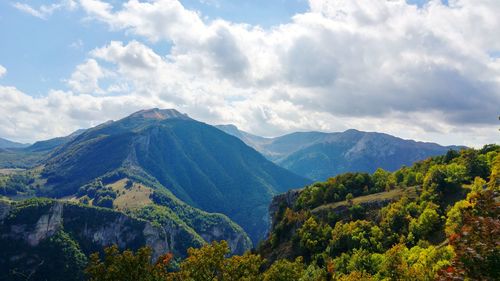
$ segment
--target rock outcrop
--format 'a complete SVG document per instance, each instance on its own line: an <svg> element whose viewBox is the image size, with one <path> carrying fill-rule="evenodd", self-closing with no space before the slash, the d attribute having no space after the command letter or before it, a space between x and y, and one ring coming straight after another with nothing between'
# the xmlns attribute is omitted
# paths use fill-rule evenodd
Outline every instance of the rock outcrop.
<svg viewBox="0 0 500 281"><path fill-rule="evenodd" d="M179 256L185 255L186 249L177 247L175 241L189 239L189 237L181 237L177 229L154 225L147 221L131 217L122 213L106 209L82 206L70 203L65 203L53 200L44 200L43 203L27 205L16 203L10 204L4 201L0 202L0 240L10 240L24 243L30 247L36 247L44 240L51 237L61 230L69 234L87 255L106 246L116 245L122 249L136 249L143 246L150 246L153 250L153 259L167 252L172 252ZM178 243L181 247L187 243ZM25 220L29 216L29 221Z"/></svg>
<svg viewBox="0 0 500 281"><path fill-rule="evenodd" d="M281 194L274 196L271 203L269 207L269 212L271 224L271 228L272 230L275 226L276 222L276 215L277 217L279 211L288 208L292 208L292 207L300 194L300 189L293 189Z"/></svg>

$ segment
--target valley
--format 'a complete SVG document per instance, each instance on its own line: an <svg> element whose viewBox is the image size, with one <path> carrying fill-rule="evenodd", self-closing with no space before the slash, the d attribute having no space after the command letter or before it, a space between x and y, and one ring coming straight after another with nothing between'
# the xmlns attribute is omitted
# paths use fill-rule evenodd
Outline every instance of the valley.
<svg viewBox="0 0 500 281"><path fill-rule="evenodd" d="M58 139L39 142L24 148L6 148L8 156L0 154L1 227L0 234L2 241L15 247L6 246L0 259L0 268L13 268L17 271L52 280L57 276L46 273L58 267L56 263L43 264L52 255L63 249L69 268L58 277L65 281L74 272L78 272L76 279L84 280L83 269L88 266L90 254L115 244L120 249L139 251L145 246L152 249L150 259L154 260L168 252L176 258L168 265L178 271L193 253L190 247L210 251L214 247L227 247L227 254L237 257L251 250L258 253L264 267L270 270L280 261L302 259L292 266L311 266L322 275L338 278L353 271L340 265L345 254L355 255L360 250L382 254L398 241L408 247L423 245L428 248L446 242L445 222L435 216L450 216L449 209L474 194L482 192L478 181L487 181L493 191L498 187L498 146L491 145L479 150L406 141L387 135L350 130L343 133L297 133L274 139L261 138L238 130L234 127L214 127L195 120L175 110L143 110L117 121L111 121ZM357 242L335 242L337 232L356 231L360 227L367 232L365 238L377 244L367 248ZM391 230L386 218L393 208L408 208L401 225ZM432 216L425 232L416 232L423 214ZM318 146L336 152L320 158L313 157ZM291 159L309 159L291 165L302 169L293 169L283 163L290 163ZM329 171L331 175L324 181L313 182L307 178L319 179ZM330 264L335 264L339 271L324 271ZM13 278L12 272L2 272L1 278ZM369 274L383 274L374 269L366 269ZM439 153L443 155L415 161ZM327 157L338 157L332 163ZM223 239L225 244L216 244Z"/></svg>

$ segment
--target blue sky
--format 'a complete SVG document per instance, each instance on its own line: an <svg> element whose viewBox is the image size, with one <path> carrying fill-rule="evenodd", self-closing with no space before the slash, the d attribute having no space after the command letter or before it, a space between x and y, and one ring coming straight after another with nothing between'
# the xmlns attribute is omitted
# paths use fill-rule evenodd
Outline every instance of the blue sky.
<svg viewBox="0 0 500 281"><path fill-rule="evenodd" d="M352 128L369 131L381 131L407 138L451 144L479 145L498 141L497 118L500 101L500 39L490 35L500 29L500 3L493 0L426 1L422 0L272 0L237 1L221 0L43 0L8 0L0 2L0 97L4 101L0 108L6 118L0 120L0 137L29 142L67 134L74 130L96 125L109 119L117 119L145 107L174 107L208 123L232 123L252 133L269 136L304 130L340 131Z"/></svg>
<svg viewBox="0 0 500 281"><path fill-rule="evenodd" d="M14 1L9 0L0 2L0 38L4 38L0 55L0 62L9 70L7 75L2 79L4 83L14 85L31 95L43 95L50 89L65 88L64 80L75 66L84 60L88 52L113 40L127 41L133 39L142 41L146 40L129 36L120 31L116 32L110 31L104 24L85 20L85 14L80 10L65 12L56 11L46 20L34 17L15 8L12 3L26 3L34 7L49 4L53 1ZM268 27L288 22L293 15L297 13L307 11L308 7L307 0L252 0L238 1L216 0L188 0L181 3L187 8L199 11L208 20L218 18ZM167 42L161 42L150 46L159 53L166 53L171 45ZM117 6L124 1L109 1Z"/></svg>
<svg viewBox="0 0 500 281"><path fill-rule="evenodd" d="M0 62L9 70L7 75L2 79L4 83L14 85L28 94L33 95L44 95L48 90L66 87L64 81L75 66L84 60L88 52L113 40L125 41L133 39L121 31L114 32L109 30L104 24L85 20L85 14L80 10L65 12L56 11L49 18L44 20L18 10L12 4L17 3L26 3L34 7L49 4L53 1L38 0L32 1L14 1L9 0L0 2L0 38L4 38L0 55ZM238 22L269 27L289 22L293 15L308 11L308 2L304 0L241 0L237 1L219 0L187 0L181 2L186 8L199 11L207 20L220 18L234 22ZM149 45L157 52L165 54L171 46L167 41ZM408 0L408 3L421 6L425 4L427 0ZM109 2L119 6L123 1L113 0ZM132 38L145 42L144 38Z"/></svg>

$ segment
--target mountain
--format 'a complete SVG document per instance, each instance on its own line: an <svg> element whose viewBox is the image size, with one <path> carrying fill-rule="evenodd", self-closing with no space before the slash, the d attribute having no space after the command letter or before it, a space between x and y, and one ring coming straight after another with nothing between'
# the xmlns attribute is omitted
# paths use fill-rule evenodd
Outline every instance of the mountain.
<svg viewBox="0 0 500 281"><path fill-rule="evenodd" d="M238 138L248 145L254 148L258 151L265 154L263 155L267 157L272 155L266 155L267 150L266 152L263 147L271 142L271 140L267 138L254 135L240 130L235 126L231 124L225 125L216 125L215 127L225 132Z"/></svg>
<svg viewBox="0 0 500 281"><path fill-rule="evenodd" d="M230 255L226 241L213 242L189 251L188 258L172 260L172 255L164 255L159 262L151 263L156 255L151 256L146 249L122 252L113 247L107 248L104 255L94 256L86 270L89 280L322 280L499 280L499 261L500 207L499 203L500 177L500 145L487 145L480 149L464 149L459 152L451 150L444 155L433 157L393 172L378 170L373 174L361 173L348 173L335 176L324 182L317 182L302 189L291 190L274 198L270 207L272 226L268 238L252 251L239 256ZM78 231L67 230L71 235L60 234L48 241L52 251L39 251L48 259L39 265L46 272L56 271L47 277L38 275L33 279L65 281L64 275L82 263L65 258L69 256L78 256L78 247L71 247L67 238L75 237L74 241L78 242ZM36 261L26 266L26 254L18 255L8 260L10 272L25 272L10 264L30 269L38 267ZM13 244L0 244L0 256ZM19 232L27 228L17 224L10 228ZM65 266L58 267L62 260L68 260ZM19 241L23 235L14 235ZM108 221L107 216L98 221ZM0 224L2 211L0 204Z"/></svg>
<svg viewBox="0 0 500 281"><path fill-rule="evenodd" d="M296 175L276 165L237 138L227 134L214 127L192 119L176 110L151 109L137 112L123 119L113 122L109 122L87 130L53 151L49 158L43 162L44 167L37 182L44 183L37 190L38 195L56 197L71 196L77 193L81 187L99 180L106 184L125 178L144 184L153 189L167 189L175 197L191 206L211 213L215 212L225 214L244 229L255 242L264 237L268 224L267 207L273 195L307 184L309 180Z"/></svg>
<svg viewBox="0 0 500 281"><path fill-rule="evenodd" d="M25 151L34 152L47 152L52 150L72 140L85 131L85 129L80 129L76 131L67 136L62 137L58 137L46 140L40 141L38 141L31 145L25 148Z"/></svg>
<svg viewBox="0 0 500 281"><path fill-rule="evenodd" d="M428 158L393 172L378 170L375 174L359 173L345 173L300 189L292 190L274 197L270 209L272 226L267 240L262 242L256 251L269 263L283 265L283 259L292 261L299 257L306 266L320 266L325 274L329 271L333 275L319 280L499 280L498 235L500 231L500 145L491 144L479 149L466 148L460 151L449 151L445 154ZM482 270L469 270L475 267Z"/></svg>
<svg viewBox="0 0 500 281"><path fill-rule="evenodd" d="M0 138L0 149L11 148L23 148L29 146L29 144L25 144L11 141L3 138Z"/></svg>
<svg viewBox="0 0 500 281"><path fill-rule="evenodd" d="M67 136L61 137L35 142L34 144L28 144L15 147L10 146L5 148L2 148L0 143L0 168L32 168L38 165L56 148L70 141L86 130L80 129Z"/></svg>
<svg viewBox="0 0 500 281"><path fill-rule="evenodd" d="M246 133L234 128L230 130L226 127L218 127L222 130L239 138L279 165L301 176L317 181L325 180L329 177L346 172L373 172L378 168L393 171L398 169L404 165L409 165L416 161L424 159L429 157L446 153L450 149L458 150L464 147L454 146L441 146L434 143L420 142L398 138L387 134L372 132L365 132L351 129L344 132L327 133L319 132L298 132L274 138L264 138L252 137L249 142Z"/></svg>

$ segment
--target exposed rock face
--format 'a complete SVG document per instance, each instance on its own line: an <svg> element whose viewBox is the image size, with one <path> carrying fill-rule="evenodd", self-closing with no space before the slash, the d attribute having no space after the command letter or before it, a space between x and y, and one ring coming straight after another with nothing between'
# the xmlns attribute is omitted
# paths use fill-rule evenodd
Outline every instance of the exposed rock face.
<svg viewBox="0 0 500 281"><path fill-rule="evenodd" d="M150 246L153 250L153 259L167 252L173 252L179 255L186 250L173 248L173 243L168 242L184 238L176 236L176 230L152 225L150 222L133 218L121 213L109 210L92 208L54 201L43 207L35 207L30 210L16 210L16 206L12 206L8 203L0 201L0 239L20 240L32 247L39 245L42 241L54 235L57 231L62 230L70 234L73 239L80 245L86 255L110 245L116 244L122 249L128 248L135 249L144 246ZM23 217L23 212L29 212L30 219L35 223L27 222ZM8 215L15 211L12 217Z"/></svg>
<svg viewBox="0 0 500 281"><path fill-rule="evenodd" d="M146 224L142 232L142 233L145 238L146 245L150 246L153 251L153 260L157 259L161 255L170 251L173 245L169 245L166 232L164 229L152 226L151 222Z"/></svg>
<svg viewBox="0 0 500 281"><path fill-rule="evenodd" d="M159 225L153 224L146 220L135 218L119 212L107 209L95 208L52 200L46 200L41 203L30 206L11 204L5 201L0 201L0 244L3 239L14 241L21 241L31 247L35 247L46 239L51 237L61 230L69 234L87 255L108 246L115 245L122 249L137 249L144 246L152 247L154 259L170 251L176 256L184 256L188 247L194 247L201 246L205 241L224 240L228 242L232 254L241 254L252 247L251 242L244 232L235 231L231 226L223 223L215 223L205 229L199 236L194 232L190 232L173 221L168 221Z"/></svg>
<svg viewBox="0 0 500 281"><path fill-rule="evenodd" d="M11 208L10 204L6 201L0 200L0 223L2 223L4 219L9 213Z"/></svg>
<svg viewBox="0 0 500 281"><path fill-rule="evenodd" d="M242 233L240 233L225 229L219 226L214 226L207 231L199 235L206 241L218 241L223 240L227 241L229 247L232 254L242 254L246 251L252 248L251 242L249 241L247 236Z"/></svg>
<svg viewBox="0 0 500 281"><path fill-rule="evenodd" d="M276 222L276 218L278 211L279 211L286 208L291 208L297 199L300 193L300 189L292 189L294 190L289 190L288 192L277 195L274 197L269 207L269 212L271 223L271 229L275 227Z"/></svg>
<svg viewBox="0 0 500 281"><path fill-rule="evenodd" d="M369 220L375 220L378 213L373 211L378 210L399 199L399 198L376 200L365 202L359 204L363 209L367 210L371 210L372 212L367 212L368 216L363 218ZM346 218L350 215L349 206L344 205L333 208L317 208L312 210L312 213L317 216L322 217L325 219L327 218L329 214L333 213L339 217Z"/></svg>
<svg viewBox="0 0 500 281"><path fill-rule="evenodd" d="M38 220L35 227L34 231L28 233L25 238L29 245L33 246L37 246L40 241L55 234L62 226L63 203L57 202L50 209L49 213L42 215Z"/></svg>
<svg viewBox="0 0 500 281"><path fill-rule="evenodd" d="M178 119L186 119L184 120L190 119L187 114L180 113L180 112L174 109L164 109L152 108L154 109L142 110L137 112L131 115L130 117L140 118L153 119L161 120L177 118Z"/></svg>

